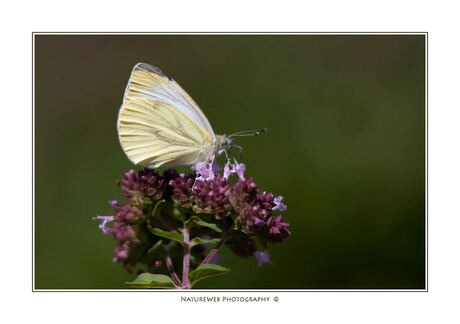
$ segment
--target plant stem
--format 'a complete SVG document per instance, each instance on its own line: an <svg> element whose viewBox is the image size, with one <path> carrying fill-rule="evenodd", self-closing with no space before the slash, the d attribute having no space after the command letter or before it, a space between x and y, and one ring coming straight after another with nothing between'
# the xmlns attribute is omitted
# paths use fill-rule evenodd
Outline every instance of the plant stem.
<svg viewBox="0 0 460 324"><path fill-rule="evenodd" d="M188 276L189 271L190 257L190 251L191 247L189 234L188 230L186 226L184 226L183 231L183 242L184 242L183 246L184 250L183 263L182 284L182 288L185 289L191 289Z"/></svg>
<svg viewBox="0 0 460 324"><path fill-rule="evenodd" d="M225 242L226 241L226 237L222 237L222 238L214 248L213 248L202 262L201 265L207 264L212 259L219 249Z"/></svg>
<svg viewBox="0 0 460 324"><path fill-rule="evenodd" d="M159 215L157 215L158 220L170 231L173 232L177 232L171 224L162 217Z"/></svg>
<svg viewBox="0 0 460 324"><path fill-rule="evenodd" d="M182 286L182 284L174 269L171 258L168 256L166 256L166 263L167 267L169 270L171 274L173 280L176 285L180 287Z"/></svg>

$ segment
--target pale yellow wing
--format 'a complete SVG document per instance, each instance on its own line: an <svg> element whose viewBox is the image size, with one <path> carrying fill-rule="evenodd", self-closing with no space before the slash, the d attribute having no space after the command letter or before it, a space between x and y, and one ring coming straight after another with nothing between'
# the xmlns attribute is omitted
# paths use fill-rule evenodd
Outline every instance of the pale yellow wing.
<svg viewBox="0 0 460 324"><path fill-rule="evenodd" d="M133 163L156 167L190 164L195 162L203 151L208 150L211 144L209 134L183 112L163 102L144 97L128 98L120 109L118 121L118 130L120 142L126 154Z"/></svg>
<svg viewBox="0 0 460 324"><path fill-rule="evenodd" d="M215 140L215 135L209 122L203 112L191 97L173 80L164 75L160 69L145 63L138 63L133 68L130 79L126 88L125 93L124 102L139 98L146 98L159 101L169 105L180 111L186 115L202 128L212 142Z"/></svg>

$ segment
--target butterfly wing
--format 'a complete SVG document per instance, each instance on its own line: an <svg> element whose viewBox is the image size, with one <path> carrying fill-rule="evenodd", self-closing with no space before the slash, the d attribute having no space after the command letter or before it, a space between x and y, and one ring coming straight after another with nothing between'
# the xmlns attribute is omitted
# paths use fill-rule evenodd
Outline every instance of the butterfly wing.
<svg viewBox="0 0 460 324"><path fill-rule="evenodd" d="M211 143L210 139L203 132L200 126L195 123L187 116L180 111L171 106L156 100L145 98L129 100L121 110L119 116L118 129L120 142L126 154L133 163L155 167L188 164L192 163L199 157L200 153L208 147Z"/></svg>
<svg viewBox="0 0 460 324"><path fill-rule="evenodd" d="M179 110L188 116L196 123L202 127L209 135L214 142L215 135L209 122L203 112L190 96L173 80L168 78L160 69L145 63L138 63L134 67L125 92L125 100L129 100L140 97L146 97L157 100L170 105Z"/></svg>
<svg viewBox="0 0 460 324"><path fill-rule="evenodd" d="M203 153L208 152L214 140L214 133L210 133L205 130L206 124L202 119L197 120L201 115L208 124L210 124L199 109L199 114L187 115L197 111L183 94L183 89L175 88L172 82L159 70L151 66L140 63L135 66L125 92L124 101L119 113L118 122L118 130L120 142L127 156L133 163L156 167L190 164L203 157Z"/></svg>

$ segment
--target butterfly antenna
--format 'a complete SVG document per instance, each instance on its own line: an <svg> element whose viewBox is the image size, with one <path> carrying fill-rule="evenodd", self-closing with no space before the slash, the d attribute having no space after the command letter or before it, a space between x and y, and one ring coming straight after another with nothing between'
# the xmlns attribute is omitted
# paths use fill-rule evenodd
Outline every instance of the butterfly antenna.
<svg viewBox="0 0 460 324"><path fill-rule="evenodd" d="M229 136L229 137L244 136L257 136L267 131L267 128L263 128L263 129L256 130L242 131L237 132L230 135Z"/></svg>

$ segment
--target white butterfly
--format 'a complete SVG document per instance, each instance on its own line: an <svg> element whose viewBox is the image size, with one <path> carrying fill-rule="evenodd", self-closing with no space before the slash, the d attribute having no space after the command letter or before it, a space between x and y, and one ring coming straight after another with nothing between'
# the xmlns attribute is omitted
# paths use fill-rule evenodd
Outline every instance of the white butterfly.
<svg viewBox="0 0 460 324"><path fill-rule="evenodd" d="M137 63L133 69L124 96L123 103L119 112L117 125L120 143L125 153L133 163L152 167L186 165L213 160L218 155L234 146L241 150L239 146L232 144L232 136L239 136L256 135L266 130L239 132L229 136L223 135L215 135L211 125L202 111L189 95L173 80L164 75L160 69L144 63Z"/></svg>

